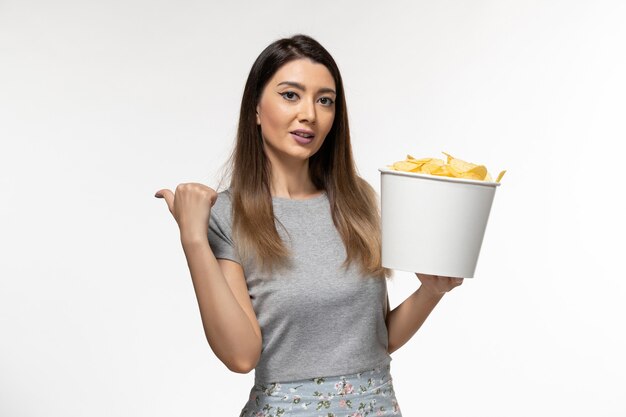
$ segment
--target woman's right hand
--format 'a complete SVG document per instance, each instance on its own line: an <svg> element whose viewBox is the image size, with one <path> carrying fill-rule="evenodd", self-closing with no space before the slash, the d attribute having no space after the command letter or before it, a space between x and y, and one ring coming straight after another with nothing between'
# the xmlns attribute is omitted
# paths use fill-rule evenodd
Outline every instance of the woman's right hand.
<svg viewBox="0 0 626 417"><path fill-rule="evenodd" d="M181 237L193 239L194 238L207 238L207 233L211 208L215 203L217 199L217 192L213 189L201 183L182 183L177 186L174 193L168 189L161 189L156 192L155 197L165 199L169 210L173 216L177 223L181 233Z"/></svg>

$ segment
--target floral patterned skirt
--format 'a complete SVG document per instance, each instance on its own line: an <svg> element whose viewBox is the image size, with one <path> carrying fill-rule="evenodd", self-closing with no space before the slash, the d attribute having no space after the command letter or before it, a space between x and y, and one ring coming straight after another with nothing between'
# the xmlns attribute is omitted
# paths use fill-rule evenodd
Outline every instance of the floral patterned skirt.
<svg viewBox="0 0 626 417"><path fill-rule="evenodd" d="M256 383L251 390L248 401L242 410L239 417L347 417L402 416L394 391L390 371L390 363L371 370L348 375L329 377L322 377L285 382L261 383Z"/></svg>

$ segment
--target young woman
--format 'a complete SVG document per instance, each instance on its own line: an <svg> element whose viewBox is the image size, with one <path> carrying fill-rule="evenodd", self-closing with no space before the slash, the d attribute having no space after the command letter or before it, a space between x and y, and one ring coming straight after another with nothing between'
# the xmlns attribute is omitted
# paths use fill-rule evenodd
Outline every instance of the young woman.
<svg viewBox="0 0 626 417"><path fill-rule="evenodd" d="M422 284L417 291L390 312L386 281L393 272L381 266L380 213L376 191L358 175L352 155L345 96L340 72L333 58L318 42L308 36L298 35L273 42L257 57L248 77L242 100L236 144L230 160L230 188L219 192L199 183L178 184L175 193L163 188L155 196L165 198L170 211L177 221L209 345L220 360L233 372L247 373L255 369L255 383L239 417L282 416L401 416L390 373L391 353L409 341L444 294L462 283L462 279L416 274Z"/></svg>

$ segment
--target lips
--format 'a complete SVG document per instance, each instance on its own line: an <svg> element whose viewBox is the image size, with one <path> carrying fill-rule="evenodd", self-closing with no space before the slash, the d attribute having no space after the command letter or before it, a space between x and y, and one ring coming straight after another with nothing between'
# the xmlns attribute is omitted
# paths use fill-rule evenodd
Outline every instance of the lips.
<svg viewBox="0 0 626 417"><path fill-rule="evenodd" d="M305 145L309 144L313 142L313 137L307 138L304 137L296 134L295 133L291 133L292 138L297 142L302 145Z"/></svg>
<svg viewBox="0 0 626 417"><path fill-rule="evenodd" d="M309 139L309 140L313 138L315 134L314 133L313 131L304 129L298 129L291 132L289 133L291 133L298 136L302 138Z"/></svg>

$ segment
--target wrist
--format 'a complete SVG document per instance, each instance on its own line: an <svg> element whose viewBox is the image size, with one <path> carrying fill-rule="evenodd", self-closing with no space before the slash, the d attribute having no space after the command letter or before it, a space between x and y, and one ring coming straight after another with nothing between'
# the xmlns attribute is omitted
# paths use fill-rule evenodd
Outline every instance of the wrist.
<svg viewBox="0 0 626 417"><path fill-rule="evenodd" d="M445 294L445 292L438 292L431 290L427 289L424 285L421 285L417 290L419 294L428 299L432 301L437 302L441 300Z"/></svg>
<svg viewBox="0 0 626 417"><path fill-rule="evenodd" d="M181 230L180 235L181 242L184 246L191 245L195 245L204 243L208 243L208 237L206 234L195 231Z"/></svg>

